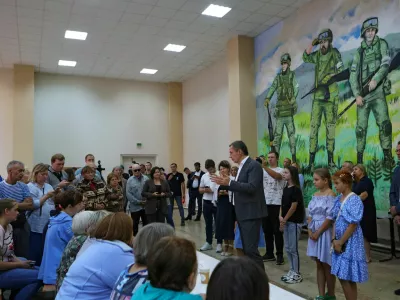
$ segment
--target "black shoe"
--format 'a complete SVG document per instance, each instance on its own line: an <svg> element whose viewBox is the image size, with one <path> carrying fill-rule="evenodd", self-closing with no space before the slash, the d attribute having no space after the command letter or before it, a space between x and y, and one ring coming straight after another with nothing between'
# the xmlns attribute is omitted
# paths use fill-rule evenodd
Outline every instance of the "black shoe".
<svg viewBox="0 0 400 300"><path fill-rule="evenodd" d="M398 289L394 291L394 294L400 296L400 289Z"/></svg>
<svg viewBox="0 0 400 300"><path fill-rule="evenodd" d="M181 222L181 226L185 226L185 221L182 220Z"/></svg>
<svg viewBox="0 0 400 300"><path fill-rule="evenodd" d="M188 216L184 219L187 220L192 220L192 217L190 216Z"/></svg>
<svg viewBox="0 0 400 300"><path fill-rule="evenodd" d="M200 217L195 217L197 218L193 221L200 221Z"/></svg>
<svg viewBox="0 0 400 300"><path fill-rule="evenodd" d="M283 257L279 257L278 255L276 262L276 265L283 265L284 264L284 260Z"/></svg>
<svg viewBox="0 0 400 300"><path fill-rule="evenodd" d="M275 261L276 259L274 255L271 256L266 254L262 257L263 261Z"/></svg>

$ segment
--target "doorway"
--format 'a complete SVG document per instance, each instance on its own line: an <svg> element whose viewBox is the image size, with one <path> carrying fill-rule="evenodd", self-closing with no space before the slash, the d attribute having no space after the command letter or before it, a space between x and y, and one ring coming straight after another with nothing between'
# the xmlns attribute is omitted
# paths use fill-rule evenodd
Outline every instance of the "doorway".
<svg viewBox="0 0 400 300"><path fill-rule="evenodd" d="M120 154L121 164L123 164L125 168L125 172L127 172L132 164L133 160L134 161L139 164L146 164L144 163L149 162L154 166L155 166L157 162L157 155L153 154Z"/></svg>

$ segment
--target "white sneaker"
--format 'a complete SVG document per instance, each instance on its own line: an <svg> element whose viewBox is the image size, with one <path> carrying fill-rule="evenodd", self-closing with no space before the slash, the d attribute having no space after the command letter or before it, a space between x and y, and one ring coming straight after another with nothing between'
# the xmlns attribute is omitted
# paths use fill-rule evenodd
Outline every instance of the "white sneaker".
<svg viewBox="0 0 400 300"><path fill-rule="evenodd" d="M210 244L206 242L200 249L200 251L207 251L212 249L212 245L210 245Z"/></svg>
<svg viewBox="0 0 400 300"><path fill-rule="evenodd" d="M303 278L302 278L301 274L294 272L293 272L292 276L285 281L286 283L290 284L294 284L302 282Z"/></svg>
<svg viewBox="0 0 400 300"><path fill-rule="evenodd" d="M221 244L217 244L216 253L221 253L222 251L222 245Z"/></svg>
<svg viewBox="0 0 400 300"><path fill-rule="evenodd" d="M290 271L285 275L284 274L281 278L281 280L285 282L291 278L291 276L292 276L294 272L292 270L288 270Z"/></svg>
<svg viewBox="0 0 400 300"><path fill-rule="evenodd" d="M225 256L226 254L226 252L221 252L221 256Z"/></svg>
<svg viewBox="0 0 400 300"><path fill-rule="evenodd" d="M229 252L225 252L225 256L228 257L233 255L233 254Z"/></svg>

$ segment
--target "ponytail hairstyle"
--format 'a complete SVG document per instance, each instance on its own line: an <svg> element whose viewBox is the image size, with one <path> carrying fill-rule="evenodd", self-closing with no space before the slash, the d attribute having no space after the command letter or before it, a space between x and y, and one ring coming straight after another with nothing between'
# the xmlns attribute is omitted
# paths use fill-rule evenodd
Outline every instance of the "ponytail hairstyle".
<svg viewBox="0 0 400 300"><path fill-rule="evenodd" d="M57 215L67 208L69 206L70 206L74 207L75 206L83 201L83 196L79 191L73 190L67 190L56 195L54 200L55 206L56 212L57 210Z"/></svg>
<svg viewBox="0 0 400 300"><path fill-rule="evenodd" d="M4 198L6 199L0 199L0 217L4 215L6 209L10 210L11 209L17 205L17 201L14 200L9 198Z"/></svg>
<svg viewBox="0 0 400 300"><path fill-rule="evenodd" d="M329 188L332 189L332 178L330 173L328 169L326 168L319 168L314 171L315 175L316 174L324 180L325 178L328 182Z"/></svg>
<svg viewBox="0 0 400 300"><path fill-rule="evenodd" d="M344 184L350 187L350 189L351 189L353 181L352 175L349 172L340 170L341 171L337 171L333 176L334 181L335 180L339 180Z"/></svg>

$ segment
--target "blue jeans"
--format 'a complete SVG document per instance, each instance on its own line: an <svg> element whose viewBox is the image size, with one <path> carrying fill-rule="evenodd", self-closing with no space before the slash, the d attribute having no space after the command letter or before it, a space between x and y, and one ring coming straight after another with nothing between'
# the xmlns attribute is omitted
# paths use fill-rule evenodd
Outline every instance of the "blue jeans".
<svg viewBox="0 0 400 300"><path fill-rule="evenodd" d="M40 287L41 283L38 279L38 275L39 271L37 268L33 269L26 269L19 268L6 271L0 271L0 288L3 289L19 290L18 294L13 298L16 300L23 300L30 299L36 294ZM19 258L23 261L24 259Z"/></svg>
<svg viewBox="0 0 400 300"><path fill-rule="evenodd" d="M291 270L299 274L300 272L300 263L298 249L298 243L301 233L302 224L298 223L288 222L285 225L284 229L284 233L285 249L287 253L288 258L291 265Z"/></svg>
<svg viewBox="0 0 400 300"><path fill-rule="evenodd" d="M40 266L43 254L43 247L44 243L43 238L43 234L31 231L30 233L29 240L29 252L28 259L31 260L36 261L36 266Z"/></svg>
<svg viewBox="0 0 400 300"><path fill-rule="evenodd" d="M173 218L173 207L170 203L168 206L168 213L166 219L168 224L172 226L174 228L175 228Z"/></svg>
<svg viewBox="0 0 400 300"><path fill-rule="evenodd" d="M171 202L172 210L173 212L174 203L174 199L179 209L180 217L181 217L181 221L184 221L184 211L182 201L182 196L173 196L170 198Z"/></svg>

